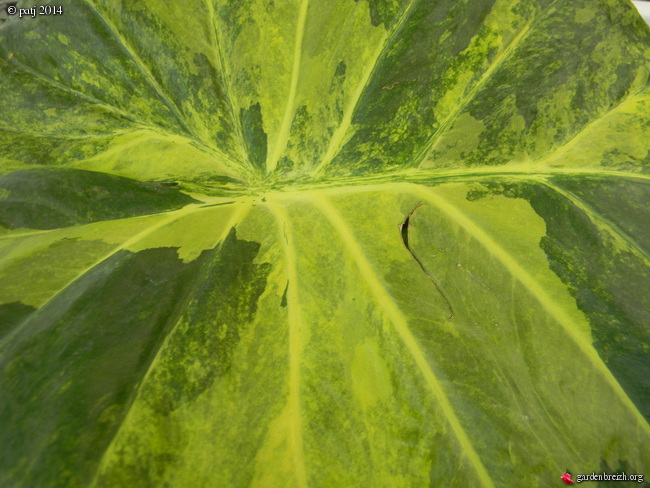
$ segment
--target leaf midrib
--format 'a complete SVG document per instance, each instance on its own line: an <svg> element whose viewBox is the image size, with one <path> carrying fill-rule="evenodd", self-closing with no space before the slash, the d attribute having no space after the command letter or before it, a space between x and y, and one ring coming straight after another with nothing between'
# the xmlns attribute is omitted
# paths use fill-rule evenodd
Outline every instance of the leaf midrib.
<svg viewBox="0 0 650 488"><path fill-rule="evenodd" d="M293 465L297 483L300 488L308 487L304 453L301 399L301 357L303 346L302 321L301 317L296 256L296 248L293 238L293 231L291 221L285 208L277 205L271 205L270 208L275 217L277 225L277 236L284 253L286 270L288 282L287 291L287 297L289 336L289 409L291 413L291 431L290 436Z"/></svg>
<svg viewBox="0 0 650 488"><path fill-rule="evenodd" d="M216 24L214 6L210 0L205 0L210 18L214 47L219 64L231 116L237 135L236 140L244 161L235 160L220 151L218 147L197 134L187 118L181 112L177 104L158 82L149 68L112 22L99 8L93 0L84 0L90 9L107 28L116 42L133 62L146 81L189 136L187 141L209 156L216 158L243 181L249 182L256 181L253 168L244 145L243 131L228 73L219 29ZM432 134L423 148L407 166L419 166L427 157L438 139L443 136L479 91L526 39L538 22L549 15L551 8L529 20L509 44L491 63L476 83L466 90L457 107ZM341 123L330 140L328 148L320 162L310 173L313 182L321 179L329 163L338 153L357 106L369 82L393 40L419 0L411 0L377 51L373 63L369 65L346 109ZM297 23L291 83L279 137L267 166L267 172L273 172L290 135L293 108L300 83L300 65L309 4L309 0L302 0ZM145 121L122 109L62 84L41 74L13 57L7 61L45 83L78 97L135 123L139 127L172 137L185 137ZM644 85L590 120L564 142L531 163L540 165L571 148L580 137L611 114L635 100L648 88ZM484 168L472 167L464 170L453 170L450 174L458 172L467 175L471 173L483 173ZM47 137L58 137L71 139L102 136L69 134L58 136L54 134ZM386 174L387 178L409 174L407 167L402 170ZM128 129L104 133L108 135L129 133ZM437 172L436 177L441 179L445 177L445 172ZM7 129L13 133L30 135L30 133ZM502 169L495 171L504 173L509 173ZM549 175L552 171L543 171ZM493 172L491 167L486 172Z"/></svg>
<svg viewBox="0 0 650 488"><path fill-rule="evenodd" d="M389 189L392 185L407 183L425 183L434 185L455 182L473 183L494 180L508 180L539 182L557 176L569 176L599 178L608 177L642 181L650 183L650 174L602 169L558 168L542 168L526 171L517 170L517 166L507 167L476 167L439 171L430 171L411 168L393 172L359 177L355 176L348 177L343 176L315 181L309 180L299 183L292 180L287 180L284 185L278 184L271 188L261 188L256 192L254 188L250 188L241 195L286 195L290 193L298 195L317 190L332 193L349 193ZM522 165L528 169L530 165Z"/></svg>

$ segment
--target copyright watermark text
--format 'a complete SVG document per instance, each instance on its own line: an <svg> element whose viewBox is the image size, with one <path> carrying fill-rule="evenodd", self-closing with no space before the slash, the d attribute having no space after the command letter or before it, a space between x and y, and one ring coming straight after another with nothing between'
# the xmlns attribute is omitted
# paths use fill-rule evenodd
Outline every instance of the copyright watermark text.
<svg viewBox="0 0 650 488"><path fill-rule="evenodd" d="M9 5L6 10L8 15L12 16L18 14L19 18L28 17L35 17L38 15L61 15L64 13L63 6L57 5L46 5L36 6L29 8L18 8L14 5Z"/></svg>
<svg viewBox="0 0 650 488"><path fill-rule="evenodd" d="M567 471L562 475L561 479L566 484L582 483L588 481L627 481L643 483L644 479L644 474L626 474L626 472L610 474L604 472L602 473L597 473L593 472L590 474L573 474Z"/></svg>

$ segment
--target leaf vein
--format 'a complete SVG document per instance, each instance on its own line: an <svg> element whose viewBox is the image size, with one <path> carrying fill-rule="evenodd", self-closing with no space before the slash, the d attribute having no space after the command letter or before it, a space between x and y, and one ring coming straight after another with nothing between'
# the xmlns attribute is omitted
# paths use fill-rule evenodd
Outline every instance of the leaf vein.
<svg viewBox="0 0 650 488"><path fill-rule="evenodd" d="M363 94L368 86L373 75L385 57L395 37L412 12L413 6L419 2L419 0L411 0L396 23L392 27L385 39L379 46L375 53L373 63L368 66L350 101L347 105L344 112L341 123L332 136L325 154L318 165L314 169L312 173L315 177L322 175L341 148L345 136L351 124L355 112Z"/></svg>
<svg viewBox="0 0 650 488"><path fill-rule="evenodd" d="M599 114L589 121L560 145L553 148L548 152L537 159L536 165L562 155L576 145L580 143L580 139L592 129L610 116L626 106L628 103L632 103L642 97L638 97L648 88L645 86L624 98L618 103L612 106L603 113Z"/></svg>
<svg viewBox="0 0 650 488"><path fill-rule="evenodd" d="M364 278L376 303L386 313L403 343L407 348L431 392L436 399L441 410L453 432L461 449L463 450L476 474L481 486L493 488L494 484L473 446L460 420L456 415L449 399L420 346L410 330L408 323L402 312L396 304L377 275L344 219L324 196L314 193L311 197L314 205L336 230L348 251L353 258L360 273Z"/></svg>
<svg viewBox="0 0 650 488"><path fill-rule="evenodd" d="M589 217L591 221L603 228L613 236L624 242L633 254L647 265L650 266L650 257L646 251L627 233L614 223L604 217L575 194L547 180L543 180L543 184L563 197L585 213Z"/></svg>
<svg viewBox="0 0 650 488"><path fill-rule="evenodd" d="M290 133L290 128L294 111L294 107L300 72L303 38L306 24L306 20L309 0L302 0L299 12L294 49L291 83L280 131L274 148L273 152L267 162L266 172L269 173L273 172L277 166L278 161L284 150L287 144Z"/></svg>
<svg viewBox="0 0 650 488"><path fill-rule="evenodd" d="M157 133L173 137L181 137L186 138L185 136L167 131L160 126L147 122L124 110L116 106L104 101L62 84L42 74L14 58L12 58L9 62L19 69L29 74L43 83L64 92L79 98L109 112L113 113L135 124L134 128L141 128L150 130ZM235 162L231 161L229 157L214 147L205 144L202 140L194 138L188 138L189 142L200 150L214 156L223 162L230 168L237 168L240 166ZM115 133L121 134L123 131L116 131ZM14 131L17 133L24 133L21 131Z"/></svg>
<svg viewBox="0 0 650 488"><path fill-rule="evenodd" d="M237 138L238 146L242 160L245 162L253 169L248 152L245 148L242 123L238 113L238 106L232 87L230 74L226 60L220 30L217 23L213 0L205 0L208 11L212 41L219 65L219 71L222 78L221 86L223 87L231 114L232 121Z"/></svg>
<svg viewBox="0 0 650 488"><path fill-rule="evenodd" d="M291 438L293 462L298 487L304 488L308 486L304 454L304 448L302 422L300 385L301 379L301 355L303 348L303 340L301 329L302 322L300 309L298 279L296 260L296 253L291 222L286 210L277 204L270 207L275 216L278 228L278 236L283 235L284 238L279 238L285 257L288 283L286 296L287 300L289 329L289 356L290 360L289 389L289 408L291 412Z"/></svg>
<svg viewBox="0 0 650 488"><path fill-rule="evenodd" d="M512 55L516 51L517 47L527 39L533 21L529 20L522 28L508 45L494 60L473 86L463 94L456 107L441 123L428 140L420 151L415 157L411 166L418 166L426 160L435 145L436 141L449 129L468 106L470 102L474 99L476 95Z"/></svg>
<svg viewBox="0 0 650 488"><path fill-rule="evenodd" d="M90 484L91 488L95 487L102 473L106 468L108 456L113 450L116 442L133 411L132 408L137 401L141 393L143 386L149 379L152 373L159 361L162 351L166 349L170 341L182 320L182 314L177 317L162 343L156 352L140 382L136 387L131 397L131 401L127 409L127 413L123 418L122 422L116 430L101 457L93 478ZM243 206L236 211L226 225L219 239L219 244L224 241L232 228L239 222L243 220L250 209L248 206ZM197 273L190 292L186 296L183 300L184 304L188 304L199 289L203 276L201 273ZM181 304L176 308L183 311L185 307ZM209 262L202 266L209 266L213 263Z"/></svg>
<svg viewBox="0 0 650 488"><path fill-rule="evenodd" d="M16 327L6 336L0 342L0 348L7 343L27 325L29 321L39 316L47 307L51 303L65 291L68 289L82 277L105 261L109 259L121 250L125 249L139 242L159 229L188 214L200 210L195 204L191 204L183 208L166 214L166 218L161 218L132 237L124 242L117 245L104 255L87 267L82 270L57 291L32 314Z"/></svg>
<svg viewBox="0 0 650 488"><path fill-rule="evenodd" d="M415 185L413 191L422 199L444 212L491 253L508 271L538 302L561 327L574 342L610 386L623 405L629 409L641 427L650 435L650 425L641 414L588 340L573 327L573 322L566 312L557 306L535 278L485 231L475 223L458 208L445 200L430 189Z"/></svg>
<svg viewBox="0 0 650 488"><path fill-rule="evenodd" d="M100 10L91 0L84 0L91 10L106 26L118 44L133 61L144 78L160 99L171 112L189 136L199 144L209 149L213 152L218 153L216 147L199 136L177 105L156 79L151 71L140 57L121 34L116 27Z"/></svg>

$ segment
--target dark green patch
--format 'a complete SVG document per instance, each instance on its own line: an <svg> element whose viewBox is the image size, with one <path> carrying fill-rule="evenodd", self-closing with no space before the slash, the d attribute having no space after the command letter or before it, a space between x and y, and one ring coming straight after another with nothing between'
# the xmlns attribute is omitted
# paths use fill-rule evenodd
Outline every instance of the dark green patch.
<svg viewBox="0 0 650 488"><path fill-rule="evenodd" d="M302 161L307 161L311 160L311 164L315 163L316 156L315 152L317 145L311 137L310 133L314 118L306 105L301 105L295 112L291 127L291 131L285 154L298 155ZM283 156L278 163L278 172L285 173L295 169L297 161L292 160L291 157ZM304 136L309 134L309 138Z"/></svg>
<svg viewBox="0 0 650 488"><path fill-rule="evenodd" d="M610 223L619 227L622 232L646 251L650 251L650 205L650 183L640 180L626 180L622 178L600 178L596 179L574 178L564 178L556 180L558 184L578 197Z"/></svg>
<svg viewBox="0 0 650 488"><path fill-rule="evenodd" d="M19 302L9 303L0 305L0 341L17 325L34 311L37 310L33 307Z"/></svg>
<svg viewBox="0 0 650 488"><path fill-rule="evenodd" d="M287 156L283 156L278 160L277 170L279 173L284 174L291 172L294 169L295 165L293 161L288 157ZM289 142L288 147L290 147L290 143Z"/></svg>
<svg viewBox="0 0 650 488"><path fill-rule="evenodd" d="M545 155L554 148L565 144L583 130L586 125L608 113L630 94L636 77L644 70L646 54L636 47L629 53L627 47L647 43L647 29L631 28L613 20L610 12L600 12L587 24L573 23L581 9L595 5L584 2L574 2L557 9L540 8L534 14L527 32L486 83L483 88L467 105L466 111L485 125L477 148L465 155L463 164L469 166L495 165L508 163L522 153L537 157ZM512 127L513 115L521 117L523 127ZM628 53L624 58L614 53L618 51ZM601 34L608 31L606 42ZM614 158L619 165L623 158Z"/></svg>
<svg viewBox="0 0 650 488"><path fill-rule="evenodd" d="M336 77L343 76L345 75L347 66L346 65L346 64L343 60L339 62L336 69L335 74Z"/></svg>
<svg viewBox="0 0 650 488"><path fill-rule="evenodd" d="M450 482L454 477L454 468L458 469L458 464L454 459L453 449L447 446L448 442L442 435L438 434L435 439L435 443L432 447L432 451L430 457L429 488L437 488L441 486L449 486Z"/></svg>
<svg viewBox="0 0 650 488"><path fill-rule="evenodd" d="M197 201L173 188L162 187L155 182L145 183L118 176L76 169L52 168L37 168L17 171L0 176L0 190L5 196L0 199L0 226L11 229L18 228L51 229L105 220L131 217L173 210Z"/></svg>
<svg viewBox="0 0 650 488"><path fill-rule="evenodd" d="M234 228L228 237L215 249L204 251L199 258L204 263L195 275L195 284L189 294L173 332L156 358L156 364L140 389L134 420L120 435L118 446L134 446L133 455L127 454L118 447L111 467L98 481L98 486L111 488L121 486L167 486L168 473L173 476L176 462L184 462L181 454L188 446L183 412L194 410L193 402L202 403L211 398L215 391L224 392L224 383L245 390L261 379L250 377L249 386L229 382L234 378L239 378L241 354L247 355L256 349L255 356L264 354L264 348L259 349L257 324L255 318L258 300L264 291L271 266L267 264L254 264L261 244L237 239ZM261 445L267 425L259 413L269 406L267 402L257 404L260 394L250 401L235 407L250 414L250 426L262 421L259 434L232 437L229 445L236 454L244 457L243 466L253 462L257 449L249 450L251 444ZM246 469L237 469L236 477L245 481L218 484L222 486L249 486L253 475ZM218 423L232 421L217 409L214 413L216 435L220 435L220 426L226 432L233 426ZM277 385L264 383L273 402L284 386L279 376ZM217 456L217 464L222 453L206 453ZM153 455L147 448L153 445ZM178 408L177 415L169 415Z"/></svg>
<svg viewBox="0 0 650 488"><path fill-rule="evenodd" d="M607 222L610 217L616 222L615 231L635 243L638 249L636 253L619 249L609 234L600 230L584 211L562 195L543 185L527 184L489 184L468 194L468 199L475 200L490 194L503 195L512 198L525 198L546 223L547 234L541 239L540 245L547 255L550 267L568 287L578 306L586 315L592 327L593 344L604 362L646 419L650 419L650 268L642 255L649 256L647 222L647 203L650 199L650 186L642 182L616 182L572 177L554 179L555 184L567 190L575 191L576 196L584 199L582 206L587 205Z"/></svg>
<svg viewBox="0 0 650 488"><path fill-rule="evenodd" d="M646 74L648 34L647 26L639 26L628 6L609 7L581 1L553 8L532 2L520 2L515 10L519 16L511 21L512 37L505 36L483 22L492 10L494 0L482 0L473 2L415 2L394 38L389 40L353 116L354 133L331 163L331 173L354 174L387 171L420 164L424 160L441 162L441 166L480 166L506 164L527 154L532 159L542 157L570 140L590 123L603 117L639 88L637 80ZM462 143L445 137L462 116L470 116L481 124L466 135L477 137L477 145L449 154L449 148ZM465 85L468 72L473 76L458 99L458 112L442 115L435 106L450 90ZM602 163L619 167L642 165L644 160L626 154L613 154ZM589 24L575 23L578 12L588 6L600 11ZM498 34L511 43L506 52L497 50L494 40ZM467 47L479 39L493 47L480 50ZM613 14L629 18L629 22L615 22Z"/></svg>
<svg viewBox="0 0 650 488"><path fill-rule="evenodd" d="M376 27L383 23L388 29L393 21L394 21L401 7L400 3L407 3L396 0L368 0L371 20L372 25Z"/></svg>
<svg viewBox="0 0 650 488"><path fill-rule="evenodd" d="M210 184L226 185L228 184L235 183L239 183L241 182L237 179L230 177L226 176L210 175L211 176L207 177L205 181L206 181Z"/></svg>
<svg viewBox="0 0 650 488"><path fill-rule="evenodd" d="M440 122L434 106L446 92L453 87L459 70L468 66L478 74L487 54L465 51L475 35L488 36L490 32L481 32L481 24L490 11L495 0L483 0L469 4L454 2L415 2L394 38L390 40L385 51L380 58L353 116L354 134L331 163L332 172L343 174L358 174L390 170L411 164ZM440 39L450 32L454 33L441 44Z"/></svg>
<svg viewBox="0 0 650 488"><path fill-rule="evenodd" d="M119 136L108 132L113 124L120 122L106 121L106 127L96 128L96 134L90 138L72 138L66 133L58 133L54 130L50 129L51 134L47 133L38 137L30 134L30 130L37 130L39 127L31 127L24 129L25 133L18 133L1 131L0 144L0 154L7 160L12 160L23 163L26 167L42 165L54 167L69 165L72 161L80 161L107 150ZM64 96L58 97L63 99L57 103L80 103L67 93L69 99ZM25 118L37 121L41 114L27 114ZM114 129L118 131L122 129L118 126ZM0 68L0 78L3 74ZM9 123L19 124L19 121ZM93 128L88 127L88 132ZM36 121L31 125L37 125Z"/></svg>
<svg viewBox="0 0 650 488"><path fill-rule="evenodd" d="M173 348L167 349L167 354L144 391L154 409L166 416L184 403L193 401L216 379L228 371L244 329L254 320L259 297L265 289L271 266L267 264L253 264L261 244L237 239L234 227L227 238L216 249L202 252L201 259L207 263L201 270L192 293L192 300L184 311L174 335Z"/></svg>
<svg viewBox="0 0 650 488"><path fill-rule="evenodd" d="M240 116L248 151L250 162L261 171L264 171L267 154L267 135L264 131L260 104L257 103L244 110L242 107Z"/></svg>
<svg viewBox="0 0 650 488"><path fill-rule="evenodd" d="M287 281L284 292L283 293L281 301L281 307L286 307L287 305L287 295L289 283L289 281Z"/></svg>
<svg viewBox="0 0 650 488"><path fill-rule="evenodd" d="M86 125L102 125L97 120L114 117L97 114L97 108L87 101L89 98L122 111L132 120L155 126L161 126L173 133L188 133L174 116L145 73L135 67L133 59L125 54L123 42L100 15L98 7L84 3L65 9L64 17L39 15L24 22L9 22L3 28L2 50L16 53L9 63L0 62L0 71L3 65L14 66L15 76L25 78L25 84L6 83L4 76L0 78L0 87L8 96L7 86L20 86L25 101L16 113L9 113L3 106L2 119L10 118L7 126L31 132L39 129L44 120L58 124L70 122L70 127L63 126L65 131L86 133ZM152 53L142 53L142 47L154 44L150 42L137 45L139 54L149 61L155 59L164 66L169 66L168 55L162 50ZM74 40L74 49L67 48L57 41L59 33ZM56 107L62 120L54 121L55 117L44 114L42 109ZM20 61L38 73L40 77L30 76L17 65ZM129 24L134 27L136 14L129 11ZM32 147L38 147L41 138L33 137ZM13 99L7 96L2 99L11 107ZM130 43L138 42L137 36L130 36ZM54 49L42 49L44 45L58 46ZM162 28L161 22L156 22L157 32ZM57 83L71 90L56 88ZM180 70L174 70L174 76L179 77ZM137 30L143 37L147 30ZM146 41L152 41L155 36L149 36ZM10 124L17 119L18 125ZM84 75L92 72L91 78ZM150 68L157 63L149 63Z"/></svg>
<svg viewBox="0 0 650 488"><path fill-rule="evenodd" d="M183 117L188 125L208 124L210 136L198 136L208 147L213 146L226 153L235 161L239 158L236 141L237 132L234 128L238 122L233 118L237 115L231 111L224 87L227 83L222 73L217 70L211 60L204 53L194 53L190 69L176 71L173 76L168 76L164 73L160 74L161 78L166 78L166 83L172 93L176 93L178 106L182 109L186 104L201 113L202 117L197 117L195 112L183 113ZM146 40L143 47L156 51L151 54L159 60L160 66L186 63L184 50L180 53L170 51L168 41L175 38L176 34L164 26L159 26L160 31ZM133 15L139 17L142 27L147 26L157 20L147 15L140 15L147 10L136 8L128 12L131 20ZM219 79L219 83L211 82Z"/></svg>
<svg viewBox="0 0 650 488"><path fill-rule="evenodd" d="M122 421L141 381L162 343L181 313L192 285L206 256L184 265L174 248L162 248L133 253L121 251L87 273L42 308L30 315L13 336L0 350L0 417L4 420L0 433L0 485L26 488L87 486L97 468L97 464Z"/></svg>

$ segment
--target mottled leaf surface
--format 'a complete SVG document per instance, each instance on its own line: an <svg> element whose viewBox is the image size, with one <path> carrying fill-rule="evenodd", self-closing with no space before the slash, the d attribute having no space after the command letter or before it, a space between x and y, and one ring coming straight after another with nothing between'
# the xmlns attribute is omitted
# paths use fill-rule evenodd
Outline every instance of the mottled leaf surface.
<svg viewBox="0 0 650 488"><path fill-rule="evenodd" d="M185 2L102 0L64 0L62 15L10 18L0 26L0 486L28 488L199 487L449 487L557 486L564 471L650 473L650 175L650 30L628 1L483 0L468 2L409 0L192 0Z"/></svg>

